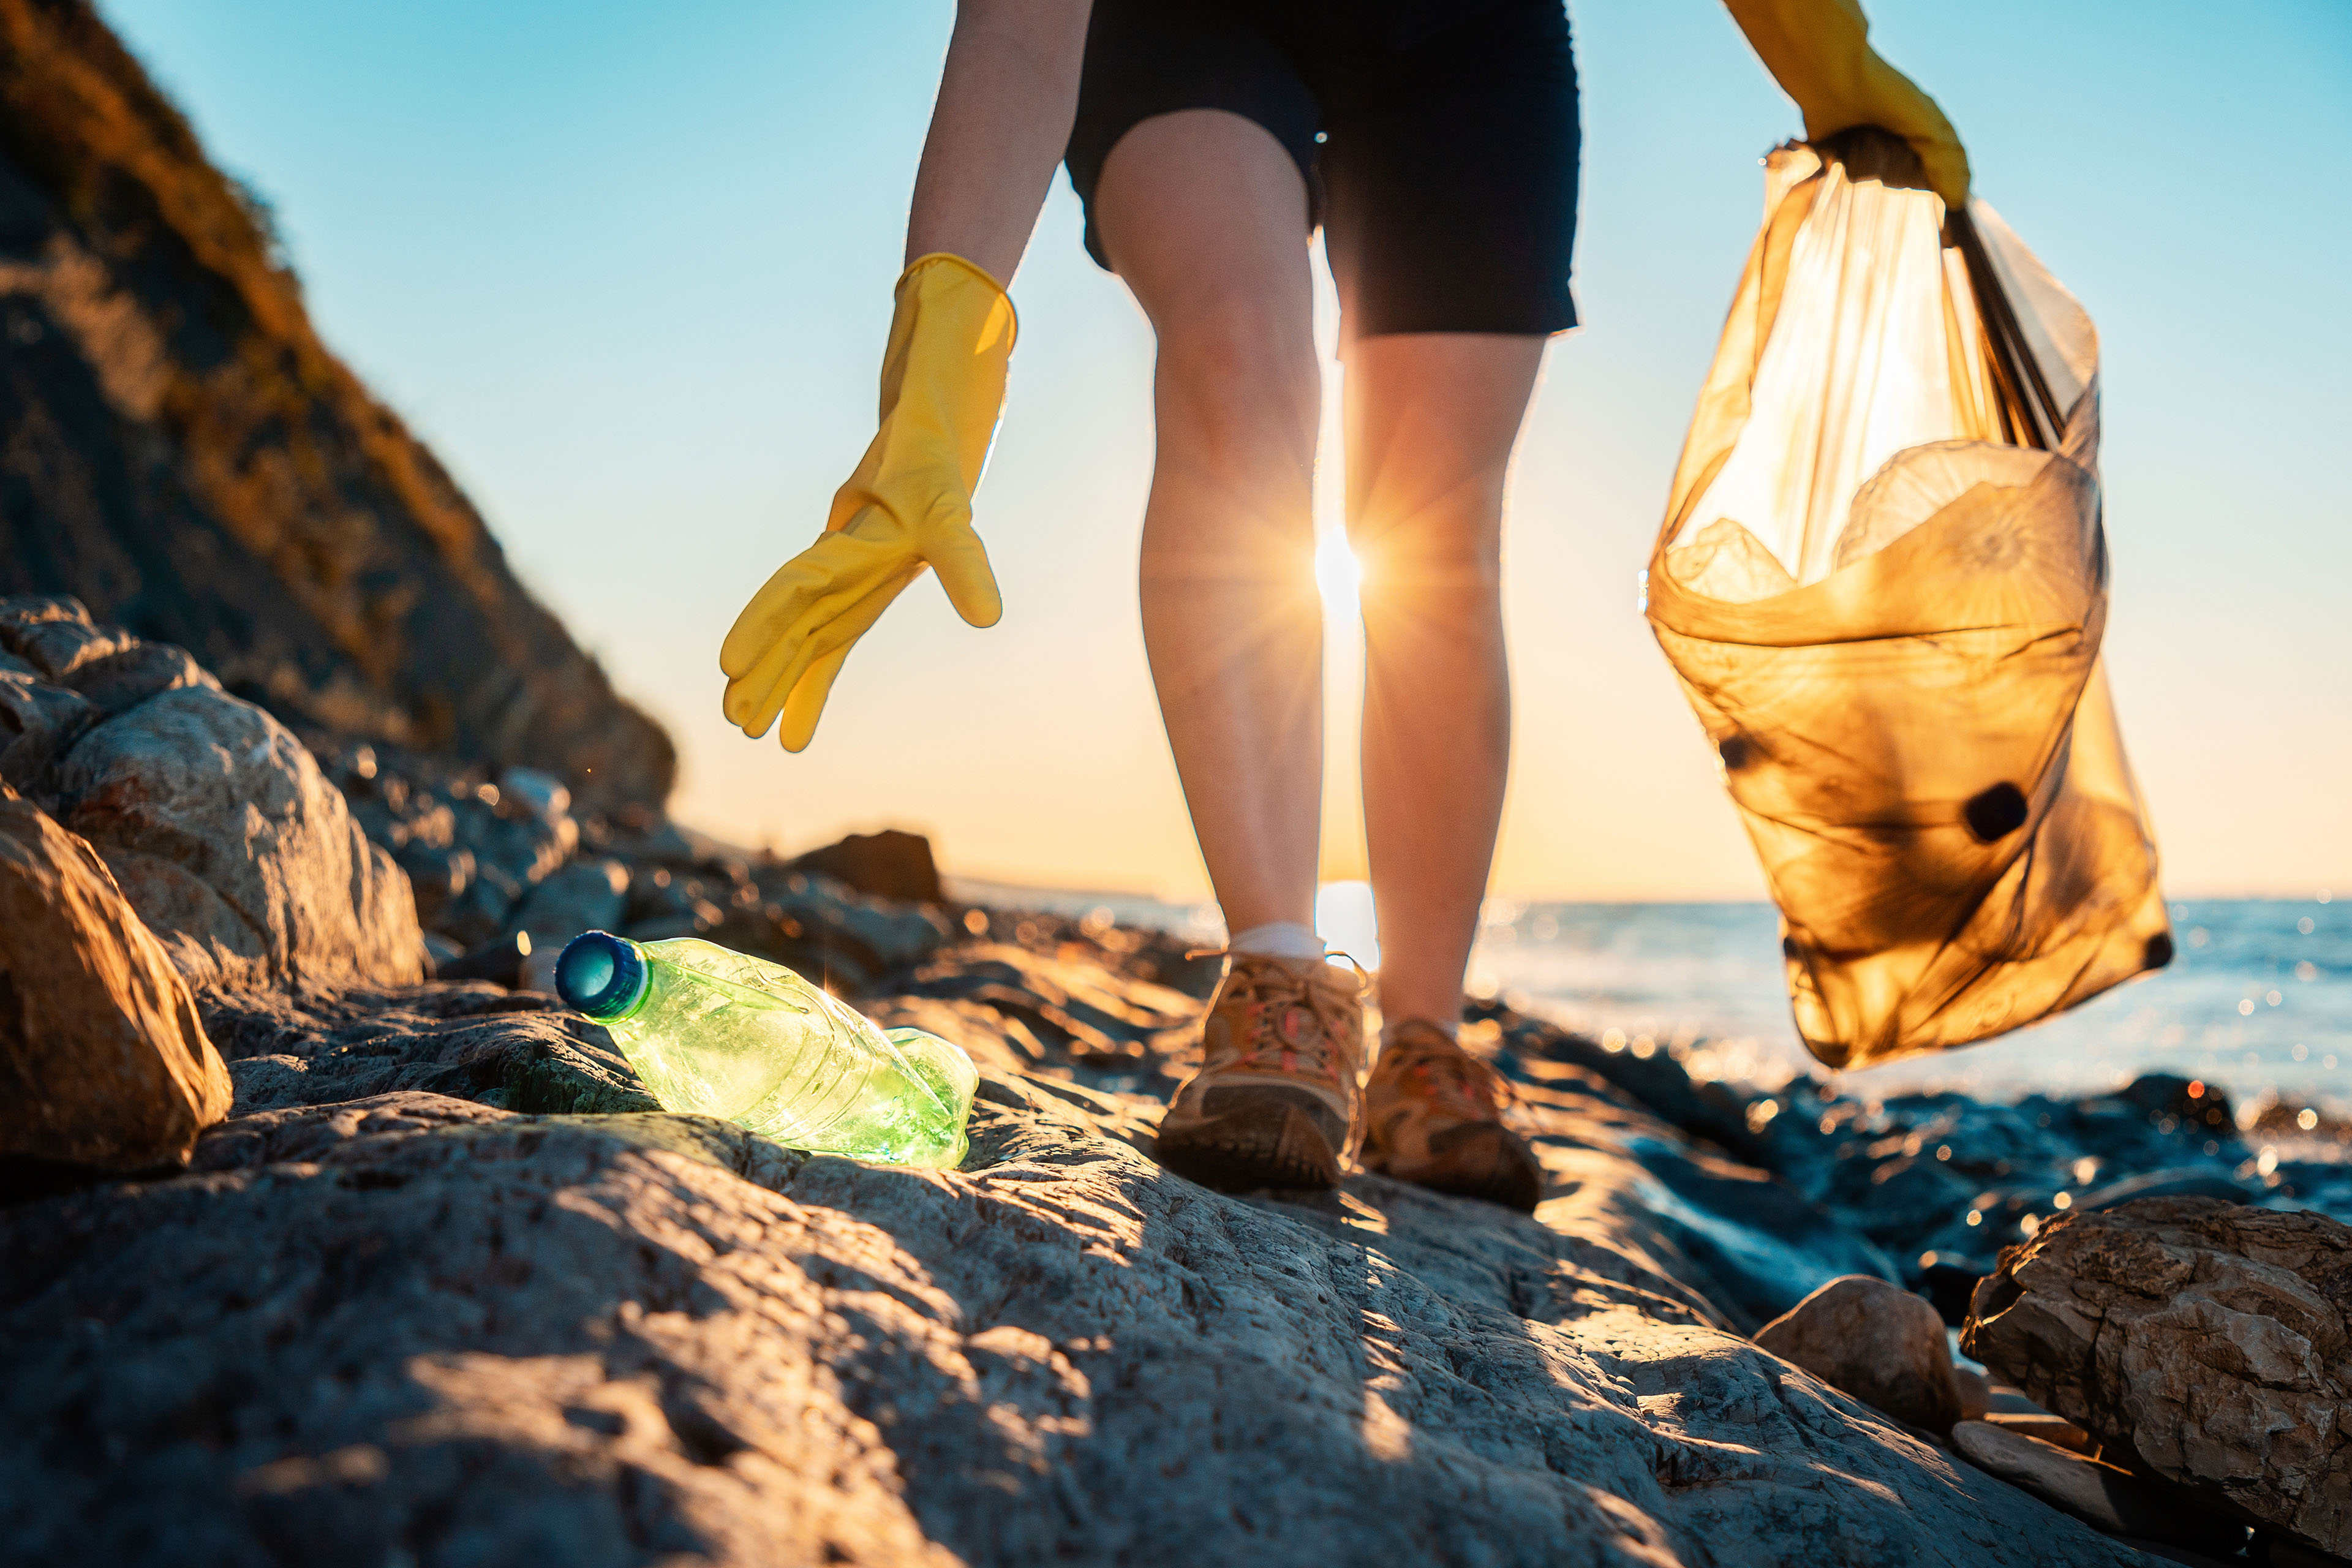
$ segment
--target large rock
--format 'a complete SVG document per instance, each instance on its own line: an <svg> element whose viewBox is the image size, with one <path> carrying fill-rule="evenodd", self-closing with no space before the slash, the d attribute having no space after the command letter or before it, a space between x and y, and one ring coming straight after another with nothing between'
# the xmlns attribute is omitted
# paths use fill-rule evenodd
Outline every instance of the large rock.
<svg viewBox="0 0 2352 1568"><path fill-rule="evenodd" d="M99 1563L614 1563L1434 1562L1468 1563L2132 1563L2137 1559L1734 1334L1718 1275L1743 1214L1811 1234L1821 1216L1768 1178L1703 1152L1631 1095L1568 1059L1559 1030L1517 1016L1472 1027L1467 1042L1513 1075L1548 1184L1537 1217L1363 1176L1332 1194L1220 1195L1165 1173L1149 1156L1166 1092L1197 1054L1196 1002L1143 978L1129 938L1007 918L1007 942L949 950L866 1005L880 1017L952 1029L983 1066L964 1170L908 1173L796 1154L719 1123L658 1113L601 1031L533 996L480 984L209 994L205 1021L232 1060L237 1113L201 1142L189 1177L1 1209L0 1531L28 1560ZM1810 1290L1827 1260L1758 1235L1741 1291ZM1708 1178L1669 1188L1654 1172L1669 1149Z"/></svg>
<svg viewBox="0 0 2352 1568"><path fill-rule="evenodd" d="M231 1090L223 1064L202 1027L186 985L89 847L0 784L0 1156L118 1171L140 1171L185 1162L199 1131L228 1112Z"/></svg>
<svg viewBox="0 0 2352 1568"><path fill-rule="evenodd" d="M0 1321L13 1361L0 1400L0 1528L29 1561L333 1563L358 1562L1126 1563L2133 1563L2137 1557L1896 1429L1718 1328L1641 1248L1370 1177L1318 1200L1226 1198L1169 1174L1045 1084L998 1075L975 1122L975 1168L942 1175L793 1156L717 1123L671 1116L525 1117L415 1091L238 1119L205 1141L190 1178L0 1210Z"/></svg>
<svg viewBox="0 0 2352 1568"><path fill-rule="evenodd" d="M422 977L424 948L406 879L383 849L369 844L307 751L268 712L215 689L191 685L164 690L89 731L52 770L64 821L103 855L126 895L193 983L238 984L265 980L410 982Z"/></svg>
<svg viewBox="0 0 2352 1568"><path fill-rule="evenodd" d="M1756 1345L1802 1367L1858 1399L1912 1426L1942 1433L1962 1417L1962 1403L1942 1318L1927 1300L1883 1279L1857 1275L1831 1280L1756 1333Z"/></svg>
<svg viewBox="0 0 2352 1568"><path fill-rule="evenodd" d="M309 726L457 754L491 771L517 762L553 769L592 806L662 801L675 773L672 746L655 723L615 696L604 674L519 583L474 508L436 460L319 341L263 205L211 165L190 128L84 0L0 0L0 594L72 594L140 636L184 646L237 692Z"/></svg>
<svg viewBox="0 0 2352 1568"><path fill-rule="evenodd" d="M836 842L802 855L792 863L795 869L826 875L866 895L898 901L936 904L944 901L941 880L928 838L893 828L868 835L851 835Z"/></svg>
<svg viewBox="0 0 2352 1568"><path fill-rule="evenodd" d="M2352 1455L2341 1416L2352 1382L2352 1228L2316 1213L2260 1210L2204 1197L2146 1198L2106 1212L2069 1216L2045 1226L2032 1242L2002 1253L1999 1270L1978 1286L1963 1342L1969 1352L2095 1436L2110 1458L2121 1452L2151 1472L2193 1489L2313 1547L2352 1556Z"/></svg>
<svg viewBox="0 0 2352 1568"><path fill-rule="evenodd" d="M198 985L321 980L397 984L417 978L424 959L406 877L359 831L341 793L322 776L310 752L263 710L231 697L183 649L95 623L80 602L63 595L23 595L0 602L0 771L96 844L126 892L189 980Z"/></svg>
<svg viewBox="0 0 2352 1568"><path fill-rule="evenodd" d="M340 1102L403 1090L425 1090L520 1111L607 1113L659 1109L603 1029L558 1006L552 997L477 981L396 988L297 993L276 988L207 993L202 1004L205 1026L228 1062L236 1114Z"/></svg>

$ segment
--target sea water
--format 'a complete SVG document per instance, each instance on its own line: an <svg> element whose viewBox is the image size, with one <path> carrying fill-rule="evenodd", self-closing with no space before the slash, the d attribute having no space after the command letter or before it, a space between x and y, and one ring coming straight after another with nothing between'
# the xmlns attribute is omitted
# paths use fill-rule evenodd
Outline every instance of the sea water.
<svg viewBox="0 0 2352 1568"><path fill-rule="evenodd" d="M2171 1071L2221 1084L2240 1101L2272 1093L2352 1109L2352 906L2312 900L2186 900L2172 905L2177 956L2166 969L2126 984L2067 1013L1979 1045L1831 1076L1806 1053L1790 1018L1775 911L1769 904L1490 904L1473 965L1473 988L1530 997L1590 1031L1701 1054L1687 1064L1705 1074L1764 1080L1801 1073L1835 1077L1845 1092L1880 1094L1936 1088L2002 1100L2029 1090L2064 1095L2105 1092L2147 1071Z"/></svg>
<svg viewBox="0 0 2352 1568"><path fill-rule="evenodd" d="M1768 903L1487 902L1469 976L1472 992L1534 1008L1627 1049L1672 1051L1697 1074L1775 1084L1799 1073L1834 1079L1842 1091L1866 1096L1936 1089L2005 1100L2032 1090L2063 1096L2105 1092L2147 1071L2171 1071L2221 1084L2241 1103L2271 1093L2352 1115L2352 897L2340 899L2183 900L2171 905L2177 954L2168 968L2122 985L2066 1014L1985 1043L1832 1076L1807 1054L1790 1019L1775 909ZM1214 908L1004 889L995 897L1075 916L1153 924L1212 946L1222 937ZM1369 902L1350 885L1333 885L1318 905L1339 917ZM1376 947L1370 931L1330 932L1352 951Z"/></svg>

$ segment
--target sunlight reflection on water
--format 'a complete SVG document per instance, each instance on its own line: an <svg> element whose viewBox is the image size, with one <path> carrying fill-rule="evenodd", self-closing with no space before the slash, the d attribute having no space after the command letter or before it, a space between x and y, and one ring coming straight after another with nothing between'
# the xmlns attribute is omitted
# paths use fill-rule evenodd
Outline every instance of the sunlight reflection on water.
<svg viewBox="0 0 2352 1568"><path fill-rule="evenodd" d="M2179 955L2167 970L2118 988L2063 1016L1978 1046L1842 1076L1851 1089L1874 1094L1937 1087L1998 1098L2031 1089L2088 1093L2116 1086L2143 1071L2168 1069L2219 1082L2241 1100L2273 1089L2352 1104L2352 909L2308 900L2201 900L2173 905ZM1720 1053L1730 1076L1773 1077L1817 1068L1795 1037L1783 989L1775 911L1761 903L1698 905L1551 904L1492 908L1474 963L1474 979L1491 978L1504 994L1520 994L1590 1030L1704 1040Z"/></svg>

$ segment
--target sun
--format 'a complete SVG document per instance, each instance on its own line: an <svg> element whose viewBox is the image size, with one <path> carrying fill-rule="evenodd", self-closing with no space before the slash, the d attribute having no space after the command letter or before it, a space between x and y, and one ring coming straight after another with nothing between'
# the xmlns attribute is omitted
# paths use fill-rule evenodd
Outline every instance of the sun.
<svg viewBox="0 0 2352 1568"><path fill-rule="evenodd" d="M1318 541L1315 554L1315 574L1318 590L1327 613L1353 615L1358 612L1361 571L1360 564L1349 547L1343 530L1327 527Z"/></svg>

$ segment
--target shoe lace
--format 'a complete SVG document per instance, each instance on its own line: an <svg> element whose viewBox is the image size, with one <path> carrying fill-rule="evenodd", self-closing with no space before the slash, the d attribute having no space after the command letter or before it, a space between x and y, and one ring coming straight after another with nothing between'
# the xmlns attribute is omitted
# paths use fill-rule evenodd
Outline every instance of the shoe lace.
<svg viewBox="0 0 2352 1568"><path fill-rule="evenodd" d="M1349 1016L1356 1002L1275 962L1255 955L1219 950L1197 950L1187 957L1223 956L1232 960L1222 999L1241 1005L1254 1022L1248 1038L1236 1043L1235 1055L1223 1066L1248 1070L1295 1072L1302 1062L1316 1075L1337 1081L1351 1080L1359 1067L1345 1043L1357 1021ZM1276 1021L1289 1005L1305 1005L1318 1023L1311 1043L1287 1041L1276 1033ZM1340 953L1357 972L1360 985L1365 972L1350 956Z"/></svg>
<svg viewBox="0 0 2352 1568"><path fill-rule="evenodd" d="M1489 1065L1470 1055L1455 1042L1443 1038L1391 1040L1383 1054L1396 1053L1395 1065L1381 1064L1388 1072L1412 1082L1421 1096L1440 1108L1467 1120L1496 1120L1517 1100L1509 1080Z"/></svg>

